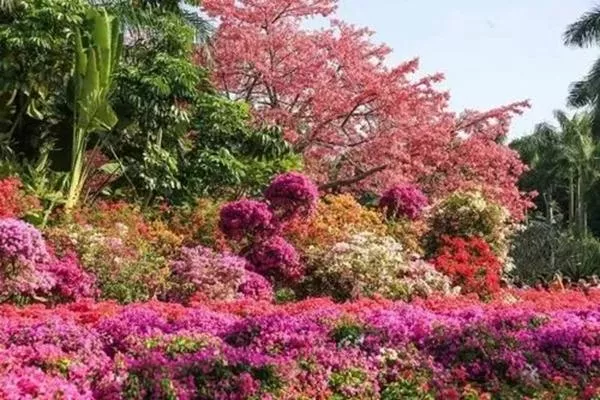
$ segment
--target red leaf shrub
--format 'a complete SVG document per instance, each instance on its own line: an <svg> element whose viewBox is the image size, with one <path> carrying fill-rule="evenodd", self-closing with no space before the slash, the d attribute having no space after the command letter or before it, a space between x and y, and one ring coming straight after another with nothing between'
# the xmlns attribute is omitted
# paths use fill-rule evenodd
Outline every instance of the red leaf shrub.
<svg viewBox="0 0 600 400"><path fill-rule="evenodd" d="M487 242L478 237L463 238L455 237L443 237L443 244L439 250L438 255L433 261L437 268L451 278L455 284L461 286L463 293L476 293L482 295L488 295L500 291L500 277L502 268L502 264L492 250Z"/></svg>

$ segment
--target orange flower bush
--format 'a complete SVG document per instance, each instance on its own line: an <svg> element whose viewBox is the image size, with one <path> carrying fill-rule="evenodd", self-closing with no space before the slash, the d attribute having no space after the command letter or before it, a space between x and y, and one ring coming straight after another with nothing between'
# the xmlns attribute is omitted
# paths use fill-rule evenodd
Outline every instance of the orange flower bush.
<svg viewBox="0 0 600 400"><path fill-rule="evenodd" d="M286 236L298 249L303 250L312 246L323 247L328 247L347 238L352 235L361 232L370 232L384 237L388 229L380 213L368 209L362 206L349 194L342 195L331 195L321 198L317 206L317 210L314 216L308 220L297 220L291 223L287 229Z"/></svg>

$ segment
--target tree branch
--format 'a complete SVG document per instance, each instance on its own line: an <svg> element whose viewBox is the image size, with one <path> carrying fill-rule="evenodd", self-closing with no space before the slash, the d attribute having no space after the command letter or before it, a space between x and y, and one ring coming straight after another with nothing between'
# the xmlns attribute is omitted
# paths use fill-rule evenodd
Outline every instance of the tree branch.
<svg viewBox="0 0 600 400"><path fill-rule="evenodd" d="M347 179L342 179L327 183L319 186L319 190L325 191L337 189L344 186L348 186L361 181L371 176L388 168L389 164L385 164L371 169Z"/></svg>

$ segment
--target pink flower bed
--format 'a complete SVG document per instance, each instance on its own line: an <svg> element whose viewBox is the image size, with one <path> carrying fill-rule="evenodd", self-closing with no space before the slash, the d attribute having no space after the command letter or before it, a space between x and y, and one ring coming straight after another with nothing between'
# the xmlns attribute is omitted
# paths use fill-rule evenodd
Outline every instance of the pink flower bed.
<svg viewBox="0 0 600 400"><path fill-rule="evenodd" d="M386 399L423 398L460 399L470 394L481 398L556 398L594 398L600 380L600 293L593 291L587 295L579 292L554 293L524 292L503 293L486 305L468 296L451 299L431 299L411 304L378 300L364 300L338 305L326 299L314 299L280 306L248 300L225 303L199 303L190 307L156 302L120 306L113 303L73 303L48 309L40 305L21 308L5 305L0 308L0 398L13 399L138 399L142 398L179 399Z"/></svg>

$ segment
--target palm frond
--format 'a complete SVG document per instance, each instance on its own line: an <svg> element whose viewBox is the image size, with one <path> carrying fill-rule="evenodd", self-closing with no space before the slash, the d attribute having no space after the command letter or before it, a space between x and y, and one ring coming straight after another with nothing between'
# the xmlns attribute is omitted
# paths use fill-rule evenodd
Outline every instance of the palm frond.
<svg viewBox="0 0 600 400"><path fill-rule="evenodd" d="M590 90L587 80L583 80L572 83L569 89L568 102L569 106L578 108L587 106L592 102L593 96Z"/></svg>
<svg viewBox="0 0 600 400"><path fill-rule="evenodd" d="M20 0L0 0L0 10L5 10L9 12L10 12L16 7L17 3Z"/></svg>
<svg viewBox="0 0 600 400"><path fill-rule="evenodd" d="M563 36L565 45L582 47L589 46L600 42L600 6L598 6L583 15L579 20L568 26Z"/></svg>

